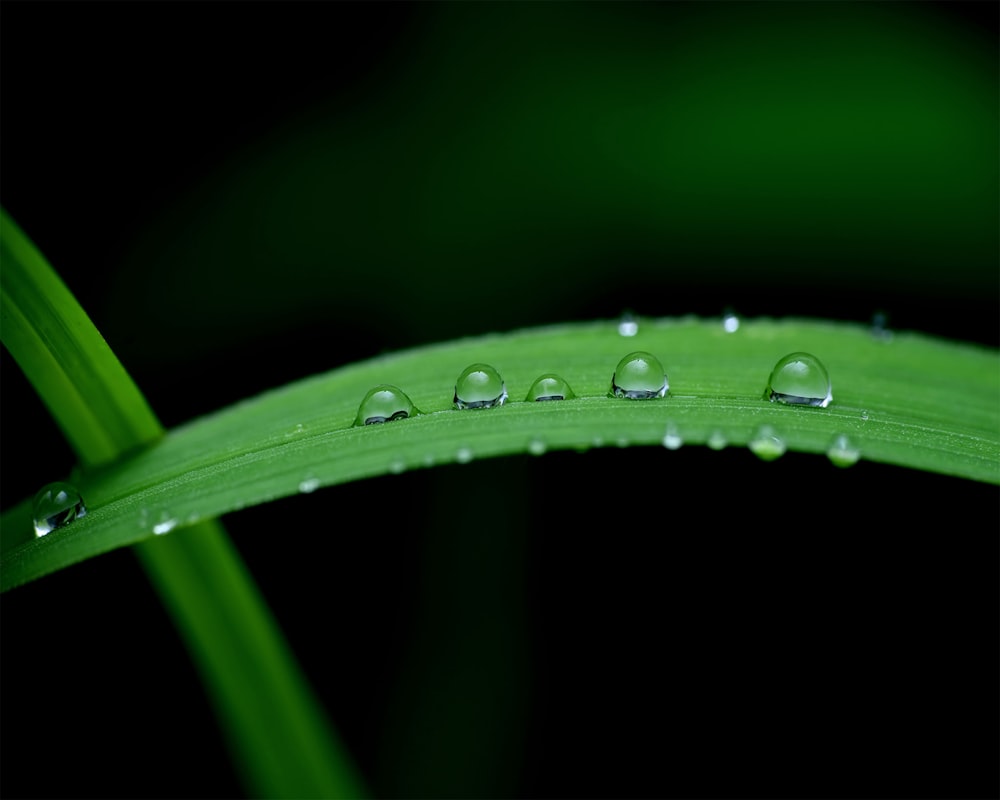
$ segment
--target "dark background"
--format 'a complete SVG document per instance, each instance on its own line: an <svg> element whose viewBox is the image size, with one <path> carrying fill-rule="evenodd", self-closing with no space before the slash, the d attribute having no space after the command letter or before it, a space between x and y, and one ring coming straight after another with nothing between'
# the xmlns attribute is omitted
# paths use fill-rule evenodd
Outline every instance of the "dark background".
<svg viewBox="0 0 1000 800"><path fill-rule="evenodd" d="M0 5L0 201L65 279L168 426L276 385L396 348L536 324L637 314L809 315L867 322L880 311L894 327L998 346L997 4L989 3L507 4L7 3ZM795 453L765 466L746 451L631 449L493 460L365 481L248 509L224 521L376 796L997 797L998 791L997 487L862 462L847 471ZM5 797L229 797L243 794L183 647L129 552L121 550L3 595L1 789ZM6 351L1 353L4 508L69 472L74 458Z"/></svg>

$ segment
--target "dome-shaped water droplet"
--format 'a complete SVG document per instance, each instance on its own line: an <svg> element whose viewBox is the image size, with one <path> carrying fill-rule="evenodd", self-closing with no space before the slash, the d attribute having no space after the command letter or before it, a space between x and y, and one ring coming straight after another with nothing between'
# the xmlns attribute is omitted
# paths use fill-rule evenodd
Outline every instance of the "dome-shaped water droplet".
<svg viewBox="0 0 1000 800"><path fill-rule="evenodd" d="M833 464L839 467L849 467L856 463L860 458L860 451L850 440L846 434L841 434L834 437L829 447L826 452L829 459Z"/></svg>
<svg viewBox="0 0 1000 800"><path fill-rule="evenodd" d="M545 453L547 448L543 439L536 437L530 440L528 444L528 450L533 455L541 455Z"/></svg>
<svg viewBox="0 0 1000 800"><path fill-rule="evenodd" d="M714 430L709 436L706 443L708 447L714 450L719 450L723 449L727 446L728 442L723 432L719 430Z"/></svg>
<svg viewBox="0 0 1000 800"><path fill-rule="evenodd" d="M832 401L832 392L830 378L824 365L813 355L803 352L796 352L787 355L778 361L771 373L764 396L773 402L818 407L826 407Z"/></svg>
<svg viewBox="0 0 1000 800"><path fill-rule="evenodd" d="M737 314L731 310L726 310L723 315L723 328L726 333L735 333L740 328L740 320Z"/></svg>
<svg viewBox="0 0 1000 800"><path fill-rule="evenodd" d="M775 460L784 454L786 450L786 445L770 426L765 425L758 429L748 443L750 450L762 460L769 461Z"/></svg>
<svg viewBox="0 0 1000 800"><path fill-rule="evenodd" d="M34 528L36 537L41 537L86 515L86 507L80 494L74 486L63 482L54 482L42 488L34 497L33 512Z"/></svg>
<svg viewBox="0 0 1000 800"><path fill-rule="evenodd" d="M871 329L871 333L874 339L888 342L892 340L893 336L893 331L889 328L888 319L888 315L884 312L878 311L872 316Z"/></svg>
<svg viewBox="0 0 1000 800"><path fill-rule="evenodd" d="M675 450L680 448L683 443L683 439L676 424L670 421L667 426L662 442L663 446L668 449Z"/></svg>
<svg viewBox="0 0 1000 800"><path fill-rule="evenodd" d="M300 493L310 494L320 487L320 479L313 477L307 477L298 483L298 489Z"/></svg>
<svg viewBox="0 0 1000 800"><path fill-rule="evenodd" d="M637 335L639 328L639 323L637 318L630 312L627 311L622 314L618 324L618 334L624 337L633 337Z"/></svg>
<svg viewBox="0 0 1000 800"><path fill-rule="evenodd" d="M613 375L610 396L628 399L649 399L663 397L668 391L668 382L662 366L656 357L645 351L636 351L625 356L619 363Z"/></svg>
<svg viewBox="0 0 1000 800"><path fill-rule="evenodd" d="M531 386L526 397L526 401L548 401L570 399L576 396L568 383L558 375L550 373L538 377Z"/></svg>
<svg viewBox="0 0 1000 800"><path fill-rule="evenodd" d="M359 408L354 425L359 426L377 424L408 418L418 412L408 396L396 386L385 384L372 388L365 396Z"/></svg>
<svg viewBox="0 0 1000 800"><path fill-rule="evenodd" d="M456 462L463 464L470 462L473 457L473 453L471 449L467 447L461 447L456 452Z"/></svg>
<svg viewBox="0 0 1000 800"><path fill-rule="evenodd" d="M178 523L177 519L170 516L167 512L164 511L159 514L159 520L153 527L153 531L154 535L163 535L168 533L176 527Z"/></svg>
<svg viewBox="0 0 1000 800"><path fill-rule="evenodd" d="M508 395L503 381L498 371L492 366L482 363L476 363L467 367L459 376L456 382L453 402L455 407L459 409L473 409L490 408L500 406L506 401Z"/></svg>

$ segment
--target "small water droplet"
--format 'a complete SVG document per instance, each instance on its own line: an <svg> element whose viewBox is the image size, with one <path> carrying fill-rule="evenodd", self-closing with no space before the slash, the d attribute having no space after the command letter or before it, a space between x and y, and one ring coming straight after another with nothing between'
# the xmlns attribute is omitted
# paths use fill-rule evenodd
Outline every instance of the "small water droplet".
<svg viewBox="0 0 1000 800"><path fill-rule="evenodd" d="M528 444L528 449L531 454L536 456L544 454L547 448L543 439L535 437L531 439Z"/></svg>
<svg viewBox="0 0 1000 800"><path fill-rule="evenodd" d="M769 461L775 460L784 454L786 450L786 446L784 442L775 432L771 426L765 425L758 429L748 443L750 450L762 460Z"/></svg>
<svg viewBox="0 0 1000 800"><path fill-rule="evenodd" d="M456 462L463 464L470 462L473 457L473 453L471 449L467 447L460 447L456 453Z"/></svg>
<svg viewBox="0 0 1000 800"><path fill-rule="evenodd" d="M727 446L728 442L723 432L719 430L714 430L709 436L707 440L707 446L714 450L722 450Z"/></svg>
<svg viewBox="0 0 1000 800"><path fill-rule="evenodd" d="M36 495L33 502L33 523L36 537L41 537L58 528L66 526L75 520L86 515L86 507L78 490L70 484L63 482L53 482L42 488Z"/></svg>
<svg viewBox="0 0 1000 800"><path fill-rule="evenodd" d="M864 421L868 421L869 419L869 413L866 409L861 412L861 420Z"/></svg>
<svg viewBox="0 0 1000 800"><path fill-rule="evenodd" d="M727 309L723 315L723 328L726 333L735 333L740 328L740 320L737 314L733 311Z"/></svg>
<svg viewBox="0 0 1000 800"><path fill-rule="evenodd" d="M567 382L557 374L549 373L538 377L530 388L526 397L526 401L549 401L571 399L576 396Z"/></svg>
<svg viewBox="0 0 1000 800"><path fill-rule="evenodd" d="M618 334L624 337L634 337L638 334L639 325L637 317L630 312L627 311L622 314L618 324Z"/></svg>
<svg viewBox="0 0 1000 800"><path fill-rule="evenodd" d="M770 375L764 397L772 402L826 408L832 400L832 389L830 379L825 367L815 356L804 352L795 352L785 356L778 361Z"/></svg>
<svg viewBox="0 0 1000 800"><path fill-rule="evenodd" d="M289 438L301 434L304 430L304 426L302 423L298 423L291 431L286 432L285 436Z"/></svg>
<svg viewBox="0 0 1000 800"><path fill-rule="evenodd" d="M663 446L668 449L673 450L679 449L683 443L683 439L675 423L669 422L667 426L662 442Z"/></svg>
<svg viewBox="0 0 1000 800"><path fill-rule="evenodd" d="M891 341L893 337L893 332L888 326L888 316L885 312L879 311L873 315L871 325L871 333L874 338L881 341Z"/></svg>
<svg viewBox="0 0 1000 800"><path fill-rule="evenodd" d="M406 466L404 461L400 458L394 458L389 465L389 469L391 473L396 474L400 474L405 471Z"/></svg>
<svg viewBox="0 0 1000 800"><path fill-rule="evenodd" d="M359 426L377 424L404 419L419 413L407 395L397 387L389 384L382 384L371 389L365 396L359 408L354 425Z"/></svg>
<svg viewBox="0 0 1000 800"><path fill-rule="evenodd" d="M165 511L160 514L160 521L153 526L153 533L156 535L163 535L168 533L176 527L178 523L178 520L169 516Z"/></svg>
<svg viewBox="0 0 1000 800"><path fill-rule="evenodd" d="M636 351L625 356L619 363L613 375L610 396L628 399L651 399L665 396L669 388L667 377L659 360L648 352Z"/></svg>
<svg viewBox="0 0 1000 800"><path fill-rule="evenodd" d="M856 463L860 458L860 451L850 440L848 436L843 433L834 437L827 451L827 455L830 461L835 465L839 467L849 467Z"/></svg>
<svg viewBox="0 0 1000 800"><path fill-rule="evenodd" d="M508 395L503 381L498 371L492 366L482 363L476 363L467 367L459 376L456 382L453 402L455 407L459 409L474 409L491 408L501 406L506 400Z"/></svg>
<svg viewBox="0 0 1000 800"><path fill-rule="evenodd" d="M314 477L310 477L302 480L298 485L298 489L300 493L304 493L306 494L314 492L320 485L320 480Z"/></svg>

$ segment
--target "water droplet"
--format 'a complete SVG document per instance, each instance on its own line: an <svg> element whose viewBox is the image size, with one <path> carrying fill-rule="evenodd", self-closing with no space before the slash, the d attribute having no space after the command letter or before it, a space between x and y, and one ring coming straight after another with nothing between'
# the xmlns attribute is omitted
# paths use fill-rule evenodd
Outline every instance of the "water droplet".
<svg viewBox="0 0 1000 800"><path fill-rule="evenodd" d="M796 352L787 355L778 361L770 375L764 397L772 402L819 407L826 407L832 401L832 392L830 378L824 365L813 355L803 352Z"/></svg>
<svg viewBox="0 0 1000 800"><path fill-rule="evenodd" d="M714 450L722 450L727 446L728 442L722 431L716 430L709 435L707 442L707 446Z"/></svg>
<svg viewBox="0 0 1000 800"><path fill-rule="evenodd" d="M861 412L861 420L864 421L868 421L869 419L869 413L866 409Z"/></svg>
<svg viewBox="0 0 1000 800"><path fill-rule="evenodd" d="M625 356L619 363L613 375L610 396L628 399L650 399L664 396L668 390L668 382L662 366L656 357L645 351L636 351Z"/></svg>
<svg viewBox="0 0 1000 800"><path fill-rule="evenodd" d="M740 328L740 319L734 311L730 310L726 310L723 315L723 328L726 333L735 333Z"/></svg>
<svg viewBox="0 0 1000 800"><path fill-rule="evenodd" d="M770 461L777 459L785 453L786 447L784 442L774 431L770 426L765 425L758 429L747 445L753 453L763 460Z"/></svg>
<svg viewBox="0 0 1000 800"><path fill-rule="evenodd" d="M874 338L883 341L890 341L893 337L893 332L888 326L888 315L884 312L880 311L873 314L871 325L871 333Z"/></svg>
<svg viewBox="0 0 1000 800"><path fill-rule="evenodd" d="M633 337L637 335L639 327L638 319L630 312L625 311L622 315L618 324L618 333L624 337Z"/></svg>
<svg viewBox="0 0 1000 800"><path fill-rule="evenodd" d="M537 378L530 388L525 401L547 401L572 399L575 395L568 383L561 377L552 373L548 373Z"/></svg>
<svg viewBox="0 0 1000 800"><path fill-rule="evenodd" d="M160 521L153 526L153 533L156 535L163 535L168 533L176 527L178 523L178 520L169 516L165 511L160 514Z"/></svg>
<svg viewBox="0 0 1000 800"><path fill-rule="evenodd" d="M536 437L530 440L528 444L528 449L531 454L537 456L545 453L547 448L544 440Z"/></svg>
<svg viewBox="0 0 1000 800"><path fill-rule="evenodd" d="M320 485L320 480L314 477L310 477L303 480L299 483L298 488L299 492L307 494L315 491Z"/></svg>
<svg viewBox="0 0 1000 800"><path fill-rule="evenodd" d="M397 387L387 384L382 384L370 390L365 396L359 408L354 425L359 426L377 424L404 419L419 413L407 395Z"/></svg>
<svg viewBox="0 0 1000 800"><path fill-rule="evenodd" d="M459 376L456 383L453 401L455 407L459 409L476 409L497 407L502 405L506 400L508 395L503 381L498 371L492 366L481 363L476 363L467 367Z"/></svg>
<svg viewBox="0 0 1000 800"><path fill-rule="evenodd" d="M81 495L74 486L63 482L53 482L42 488L35 496L33 506L34 531L37 537L41 537L86 515L86 509Z"/></svg>
<svg viewBox="0 0 1000 800"><path fill-rule="evenodd" d="M827 451L827 455L830 461L835 465L839 467L849 467L856 463L860 458L860 451L849 439L846 435L841 434L834 437Z"/></svg>
<svg viewBox="0 0 1000 800"><path fill-rule="evenodd" d="M473 457L473 453L471 449L467 447L461 447L456 453L456 462L464 464L470 462Z"/></svg>
<svg viewBox="0 0 1000 800"><path fill-rule="evenodd" d="M404 461L400 458L394 458L389 465L390 472L394 474L400 474L405 471L406 466Z"/></svg>
<svg viewBox="0 0 1000 800"><path fill-rule="evenodd" d="M669 422L667 426L662 442L663 446L668 449L673 450L679 449L683 443L683 439L675 423Z"/></svg>
<svg viewBox="0 0 1000 800"><path fill-rule="evenodd" d="M286 432L285 435L288 438L301 434L304 430L304 425L301 423L297 423L294 428L290 431Z"/></svg>

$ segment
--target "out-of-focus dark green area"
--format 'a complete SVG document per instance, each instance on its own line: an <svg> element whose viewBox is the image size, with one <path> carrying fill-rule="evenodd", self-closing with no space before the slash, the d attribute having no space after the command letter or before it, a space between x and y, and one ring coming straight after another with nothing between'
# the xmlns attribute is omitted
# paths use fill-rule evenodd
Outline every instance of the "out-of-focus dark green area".
<svg viewBox="0 0 1000 800"><path fill-rule="evenodd" d="M887 324L997 346L1000 330L997 5L988 3L636 3L36 4L8 1L0 9L0 202L64 277L168 426L262 390L387 350L521 326L620 314L809 315ZM849 471L803 470L793 458L761 469L747 453L604 453L448 468L344 487L234 515L227 523L379 795L394 796L996 795L996 684L995 525L988 522L973 545L953 519L932 528L953 538L943 553L915 496L997 521L996 489L860 465ZM189 665L126 553L117 553L4 597L4 795L9 796L229 796L236 789ZM68 451L5 351L2 355L4 507L70 470ZM639 493L663 505L639 531L621 522L615 501ZM66 769L52 770L39 738L72 739ZM956 703L980 708L966 738L932 733L957 727ZM659 476L685 497L678 517ZM958 701L923 683L960 684ZM815 531L781 524L797 517L817 520ZM946 668L927 654L954 653ZM762 484L779 495L761 503Z"/></svg>

